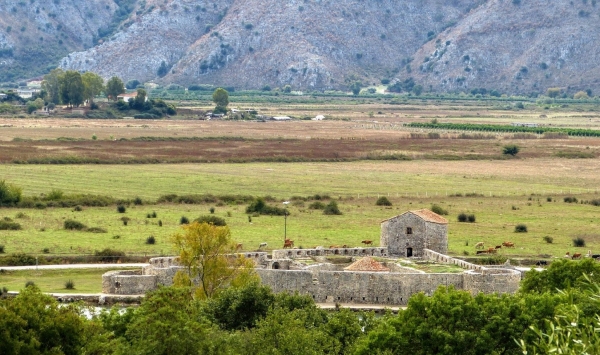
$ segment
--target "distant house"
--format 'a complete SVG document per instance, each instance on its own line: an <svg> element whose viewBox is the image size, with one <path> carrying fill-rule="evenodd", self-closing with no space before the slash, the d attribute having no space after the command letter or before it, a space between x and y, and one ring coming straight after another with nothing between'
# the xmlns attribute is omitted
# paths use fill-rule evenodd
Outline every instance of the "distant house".
<svg viewBox="0 0 600 355"><path fill-rule="evenodd" d="M422 210L409 211L397 216L386 220L381 223L381 231L380 246L388 246L389 254L404 257L422 257L425 249L429 249L439 253L446 254L448 249L447 230L448 221L441 216L427 209L420 209Z"/></svg>
<svg viewBox="0 0 600 355"><path fill-rule="evenodd" d="M38 90L22 90L18 89L16 93L22 98L24 99L28 99L34 97L32 96L36 94L40 91Z"/></svg>
<svg viewBox="0 0 600 355"><path fill-rule="evenodd" d="M0 100L5 98L7 95L2 93L0 93Z"/></svg>
<svg viewBox="0 0 600 355"><path fill-rule="evenodd" d="M123 100L124 102L128 102L131 100L135 99L137 95L137 93L122 93L124 94L120 94L117 96L117 100ZM146 96L146 100L147 102L147 98Z"/></svg>

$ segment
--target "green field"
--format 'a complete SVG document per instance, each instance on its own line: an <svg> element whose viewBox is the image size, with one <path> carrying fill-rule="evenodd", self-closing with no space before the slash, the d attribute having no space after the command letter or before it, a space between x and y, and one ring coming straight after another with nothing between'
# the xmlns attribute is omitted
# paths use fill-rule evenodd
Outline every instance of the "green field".
<svg viewBox="0 0 600 355"><path fill-rule="evenodd" d="M64 270L38 270L6 271L0 272L0 287L5 287L10 291L18 291L24 288L26 282L33 281L43 292L56 293L78 294L95 293L101 293L102 281L101 275L108 271L107 269L68 269ZM65 283L69 280L73 281L74 285L74 289L65 289Z"/></svg>

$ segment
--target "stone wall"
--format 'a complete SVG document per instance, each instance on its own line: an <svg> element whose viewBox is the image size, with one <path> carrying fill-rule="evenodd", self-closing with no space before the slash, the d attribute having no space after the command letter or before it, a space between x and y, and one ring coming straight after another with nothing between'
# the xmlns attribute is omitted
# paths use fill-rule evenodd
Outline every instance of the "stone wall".
<svg viewBox="0 0 600 355"><path fill-rule="evenodd" d="M428 260L430 260L439 263L444 263L453 264L458 266L464 269L472 270L476 270L480 271L486 269L485 267L467 262L463 260L454 258L425 248L423 257Z"/></svg>
<svg viewBox="0 0 600 355"><path fill-rule="evenodd" d="M521 274L518 270L502 269L486 269L479 272L478 271L470 270L464 273L464 289L475 295L481 292L486 293L514 293L519 289L521 278Z"/></svg>
<svg viewBox="0 0 600 355"><path fill-rule="evenodd" d="M430 295L441 285L447 286L451 285L458 289L463 289L463 274L423 274L419 273L411 274L368 272L355 272L327 271L311 272L307 270L298 271L274 270L263 269L257 271L263 283L271 287L274 292L296 292L309 295L318 303L331 303L335 302L344 303L398 305L405 305L413 294L420 292Z"/></svg>
<svg viewBox="0 0 600 355"><path fill-rule="evenodd" d="M141 270L136 271L114 271L103 274L102 279L102 293L108 294L125 295L136 295L143 294L150 290L153 290L157 288L157 277L150 275L143 275Z"/></svg>
<svg viewBox="0 0 600 355"><path fill-rule="evenodd" d="M289 249L273 250L272 255L272 259L283 259L308 258L318 256L355 256L359 257L366 256L373 256L388 257L388 250L384 247L376 247L374 248L342 248L320 249Z"/></svg>

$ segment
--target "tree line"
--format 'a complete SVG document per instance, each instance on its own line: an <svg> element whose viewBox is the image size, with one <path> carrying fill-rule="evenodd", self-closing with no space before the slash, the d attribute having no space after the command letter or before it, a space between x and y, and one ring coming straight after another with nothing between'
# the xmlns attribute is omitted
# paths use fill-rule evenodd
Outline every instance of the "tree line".
<svg viewBox="0 0 600 355"><path fill-rule="evenodd" d="M44 96L47 101L56 105L61 104L73 107L77 107L88 101L92 107L94 98L104 92L108 98L116 101L118 95L125 92L125 87L122 80L115 76L108 80L105 85L104 79L97 74L92 72L86 72L82 74L77 71L71 70L64 71L59 68L53 70L43 78L42 85Z"/></svg>

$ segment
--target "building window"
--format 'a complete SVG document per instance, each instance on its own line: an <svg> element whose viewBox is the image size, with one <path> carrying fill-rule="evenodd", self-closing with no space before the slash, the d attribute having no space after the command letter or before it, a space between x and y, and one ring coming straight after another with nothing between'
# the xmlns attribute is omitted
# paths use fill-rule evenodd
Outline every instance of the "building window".
<svg viewBox="0 0 600 355"><path fill-rule="evenodd" d="M411 227L407 227L406 232L406 234L412 234L412 228Z"/></svg>

